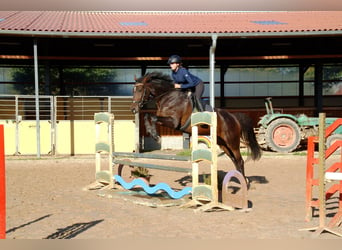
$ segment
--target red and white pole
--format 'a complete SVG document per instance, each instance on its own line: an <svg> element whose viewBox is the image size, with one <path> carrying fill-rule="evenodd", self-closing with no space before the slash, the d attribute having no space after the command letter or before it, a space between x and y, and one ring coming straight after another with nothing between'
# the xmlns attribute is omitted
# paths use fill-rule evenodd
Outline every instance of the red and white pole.
<svg viewBox="0 0 342 250"><path fill-rule="evenodd" d="M6 237L6 190L5 165L5 158L4 137L4 126L0 124L0 239L5 239Z"/></svg>

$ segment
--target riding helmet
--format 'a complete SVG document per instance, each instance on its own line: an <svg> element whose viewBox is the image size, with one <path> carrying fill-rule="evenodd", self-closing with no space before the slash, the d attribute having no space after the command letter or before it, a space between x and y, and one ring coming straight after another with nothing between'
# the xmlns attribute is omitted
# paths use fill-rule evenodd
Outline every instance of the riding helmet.
<svg viewBox="0 0 342 250"><path fill-rule="evenodd" d="M167 63L169 64L176 63L182 63L182 60L180 56L176 55L171 55L173 56L170 56Z"/></svg>

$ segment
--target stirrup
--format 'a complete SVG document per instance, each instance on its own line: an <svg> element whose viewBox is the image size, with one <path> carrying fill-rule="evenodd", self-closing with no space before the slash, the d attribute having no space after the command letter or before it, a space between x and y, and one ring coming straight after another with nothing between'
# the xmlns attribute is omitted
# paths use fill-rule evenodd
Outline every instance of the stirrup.
<svg viewBox="0 0 342 250"><path fill-rule="evenodd" d="M204 104L204 111L213 112L214 111L212 107L210 107L212 106L208 104Z"/></svg>

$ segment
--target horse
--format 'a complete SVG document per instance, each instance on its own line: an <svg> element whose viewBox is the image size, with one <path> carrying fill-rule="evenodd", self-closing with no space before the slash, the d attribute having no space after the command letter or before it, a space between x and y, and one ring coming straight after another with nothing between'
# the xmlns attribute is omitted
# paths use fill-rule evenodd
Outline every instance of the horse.
<svg viewBox="0 0 342 250"><path fill-rule="evenodd" d="M133 101L131 107L131 111L135 114L149 102L154 101L157 108L156 115L151 115L151 123L146 116L145 119L146 129L156 141L160 139L156 129L156 122L160 125L191 134L190 118L194 108L193 99L188 91L174 88L174 84L170 76L157 72L152 72L146 74L135 80L133 91ZM214 108L213 111L217 113L217 144L232 161L235 167L244 177L248 183L248 180L245 175L244 165L244 161L241 155L240 146L241 141L245 144L252 160L259 160L261 156L262 152L261 148L257 141L254 131L251 118L245 114L240 113L233 114L221 108ZM209 126L199 127L199 134L209 134Z"/></svg>

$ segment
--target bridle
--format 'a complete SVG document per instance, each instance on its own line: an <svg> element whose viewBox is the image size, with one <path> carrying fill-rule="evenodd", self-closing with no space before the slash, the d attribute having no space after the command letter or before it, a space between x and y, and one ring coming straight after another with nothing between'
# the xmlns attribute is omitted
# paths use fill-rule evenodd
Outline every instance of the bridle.
<svg viewBox="0 0 342 250"><path fill-rule="evenodd" d="M139 109L140 108L144 106L144 105L152 100L145 96L148 94L148 95L152 94L147 92L147 87L144 86L146 84L138 82L134 84L134 94L136 91L136 87L143 86L143 93L141 96L140 100L133 100L133 104L138 104ZM167 91L160 94L161 95L155 96L153 98L154 100L158 99L167 94L170 91ZM172 90L176 90L175 89L172 89ZM177 90L179 90L180 89L176 89Z"/></svg>
<svg viewBox="0 0 342 250"><path fill-rule="evenodd" d="M147 100L145 100L146 90L148 89L144 88L143 89L143 94L141 96L140 100L133 100L133 103L137 103L139 107L140 108L149 101ZM143 86L144 86L144 83L137 83L134 85L135 91L134 89L134 94L136 91L136 87Z"/></svg>

